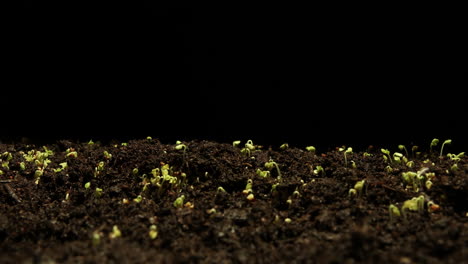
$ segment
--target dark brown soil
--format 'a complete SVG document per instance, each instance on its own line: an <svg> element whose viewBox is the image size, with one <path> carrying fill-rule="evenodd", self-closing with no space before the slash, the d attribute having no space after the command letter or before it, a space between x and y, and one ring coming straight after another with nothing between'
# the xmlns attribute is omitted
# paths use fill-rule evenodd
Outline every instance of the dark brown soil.
<svg viewBox="0 0 468 264"><path fill-rule="evenodd" d="M0 145L0 156L3 164L0 187L0 263L405 263L468 263L468 163L465 156L458 163L458 171L450 168L456 162L446 157L441 160L436 152L408 158L414 162L412 169L402 163L386 163L379 149L368 150L372 155L366 155L362 152L348 153L346 167L343 152L314 153L292 147L282 150L278 147L258 149L242 154L245 141L237 147L227 144L203 141L183 142L188 147L186 151L152 140L132 140L125 146L118 144L104 145L61 141L46 147L55 152L47 157L50 161L36 185L35 171L42 165L25 161L23 154L33 150L46 151L42 146L16 144ZM405 188L401 172L418 171L425 167L434 174L431 189L423 186L417 191L413 188ZM424 194L424 211L408 211L390 220L389 205L394 203L400 210L404 202ZM161 187L151 182L153 169L163 170L165 163L171 167L168 173L176 179L175 184L162 183ZM281 179L275 167L265 179L256 174L257 169L266 171L265 164L270 158L278 164ZM364 188L353 195L349 191L360 180L365 180ZM173 202L183 194L185 198L182 208L176 208ZM157 227L157 237L153 240L149 234L151 224ZM111 237L115 225L121 232L121 236ZM62 171L54 172L64 161L69 166ZM252 182L252 193L245 191L249 178ZM77 151L77 157L67 156L67 149ZM324 173L313 173L318 164L324 168ZM104 167L96 174L96 168L102 160ZM102 196L96 194L96 187L102 188ZM103 151L108 151L113 157L105 157ZM133 201L141 194L142 202ZM91 184L87 190L84 186L87 182Z"/></svg>

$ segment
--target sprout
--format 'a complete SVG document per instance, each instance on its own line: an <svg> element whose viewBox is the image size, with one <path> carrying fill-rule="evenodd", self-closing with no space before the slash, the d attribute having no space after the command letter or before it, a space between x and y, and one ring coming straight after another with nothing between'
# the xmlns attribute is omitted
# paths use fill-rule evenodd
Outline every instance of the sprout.
<svg viewBox="0 0 468 264"><path fill-rule="evenodd" d="M255 196L254 198L254 194L250 193L246 198L248 198L246 199L250 201L254 200Z"/></svg>
<svg viewBox="0 0 468 264"><path fill-rule="evenodd" d="M401 158L404 157L403 154L396 152L393 154L393 160L398 163L401 163Z"/></svg>
<svg viewBox="0 0 468 264"><path fill-rule="evenodd" d="M280 148L281 150L285 150L285 149L289 148L289 144L287 143L285 143L281 145Z"/></svg>
<svg viewBox="0 0 468 264"><path fill-rule="evenodd" d="M134 175L138 175L139 170L137 169L139 168L135 168L132 170L132 174Z"/></svg>
<svg viewBox="0 0 468 264"><path fill-rule="evenodd" d="M143 197L140 195L137 196L137 197L133 199L134 202L139 203L143 200Z"/></svg>
<svg viewBox="0 0 468 264"><path fill-rule="evenodd" d="M24 171L26 169L25 162L20 162L19 167L20 165L20 170Z"/></svg>
<svg viewBox="0 0 468 264"><path fill-rule="evenodd" d="M35 184L38 184L41 176L43 175L44 169L42 168L38 168L35 172L34 176L35 178Z"/></svg>
<svg viewBox="0 0 468 264"><path fill-rule="evenodd" d="M359 196L361 196L363 187L365 186L365 180L360 180L362 181L358 181L355 185L354 188L357 192Z"/></svg>
<svg viewBox="0 0 468 264"><path fill-rule="evenodd" d="M460 152L462 153L457 154L459 155L448 153L447 156L448 157L453 161L456 163L457 163L462 159L460 158L464 157L465 152Z"/></svg>
<svg viewBox="0 0 468 264"><path fill-rule="evenodd" d="M149 235L152 240L156 239L158 235L157 226L153 224L153 225L150 226L150 228Z"/></svg>
<svg viewBox="0 0 468 264"><path fill-rule="evenodd" d="M444 146L447 144L451 144L452 142L452 140L450 139L446 140L445 140L442 145L441 147L440 156L438 157L442 158Z"/></svg>
<svg viewBox="0 0 468 264"><path fill-rule="evenodd" d="M88 181L87 183L85 183L84 187L86 188L84 189L89 189L91 185L90 181L89 183Z"/></svg>
<svg viewBox="0 0 468 264"><path fill-rule="evenodd" d="M110 160L112 158L112 154L111 154L107 151L103 151L103 154L106 160Z"/></svg>
<svg viewBox="0 0 468 264"><path fill-rule="evenodd" d="M385 168L385 171L388 173L392 173L393 172L393 168L391 166L387 165Z"/></svg>
<svg viewBox="0 0 468 264"><path fill-rule="evenodd" d="M426 190L427 188L428 190L431 189L431 188L433 184L431 180L427 180L425 183Z"/></svg>
<svg viewBox="0 0 468 264"><path fill-rule="evenodd" d="M439 139L435 138L431 141L430 146L430 152L434 151L432 149L432 148L438 145L439 141Z"/></svg>
<svg viewBox="0 0 468 264"><path fill-rule="evenodd" d="M315 153L316 152L316 148L313 146L307 146L306 149L309 153L310 152Z"/></svg>
<svg viewBox="0 0 468 264"><path fill-rule="evenodd" d="M93 232L91 237L93 246L98 246L100 243L101 235L103 235L99 232L97 231L95 231Z"/></svg>
<svg viewBox="0 0 468 264"><path fill-rule="evenodd" d="M357 194L357 193L356 189L352 188L350 189L349 189L348 193L349 197L356 196Z"/></svg>
<svg viewBox="0 0 468 264"><path fill-rule="evenodd" d="M120 237L121 237L121 232L116 224L115 226L114 224L113 229L109 236L111 238L109 239L114 239Z"/></svg>
<svg viewBox="0 0 468 264"><path fill-rule="evenodd" d="M389 207L389 214L390 222L393 222L396 217L400 217L400 211L397 206L393 205L392 203Z"/></svg>
<svg viewBox="0 0 468 264"><path fill-rule="evenodd" d="M90 142L86 143L89 145L93 145L94 143L92 139L88 141Z"/></svg>
<svg viewBox="0 0 468 264"><path fill-rule="evenodd" d="M315 175L319 175L319 173L321 173L323 177L325 175L325 171L322 166L318 165L317 165L315 170L313 170L313 172Z"/></svg>
<svg viewBox="0 0 468 264"><path fill-rule="evenodd" d="M257 174L257 175L263 178L265 178L269 176L270 174L270 172L268 171L263 171L259 169L258 168L256 172Z"/></svg>
<svg viewBox="0 0 468 264"><path fill-rule="evenodd" d="M383 156L385 160L390 160L391 163L392 159L392 158L390 154L390 151L386 149L381 149L381 151L384 155L385 153L385 155ZM388 156L384 156L386 155L387 155Z"/></svg>
<svg viewBox="0 0 468 264"><path fill-rule="evenodd" d="M178 208L182 208L184 203L185 196L183 195L182 195L176 199L173 204L174 207Z"/></svg>
<svg viewBox="0 0 468 264"><path fill-rule="evenodd" d="M406 219L406 211L416 211L420 213L423 212L424 208L424 203L425 199L423 195L418 196L420 197L413 197L412 199L404 201L401 211L405 219Z"/></svg>
<svg viewBox="0 0 468 264"><path fill-rule="evenodd" d="M266 161L265 166L270 172L275 166L278 174L278 178L280 181L281 177L281 174L278 164L270 158L269 162L267 162Z"/></svg>
<svg viewBox="0 0 468 264"><path fill-rule="evenodd" d="M429 213L432 213L440 210L440 206L439 205L434 203L433 201L429 201L427 204L428 208L429 209L427 209Z"/></svg>
<svg viewBox="0 0 468 264"><path fill-rule="evenodd" d="M217 193L221 192L226 193L226 190L221 186L220 185L217 189Z"/></svg>
<svg viewBox="0 0 468 264"><path fill-rule="evenodd" d="M183 150L183 153L185 153L187 149L187 146L180 141L178 141L177 140L176 145L174 148L177 150Z"/></svg>
<svg viewBox="0 0 468 264"><path fill-rule="evenodd" d="M78 152L74 151L74 149L70 148L71 149L67 149L67 152L66 157L70 157L77 158L77 153Z"/></svg>
<svg viewBox="0 0 468 264"><path fill-rule="evenodd" d="M409 154L406 147L403 145L398 145L398 149L401 151L403 151L404 150L406 154L406 156L410 157L409 156Z"/></svg>
<svg viewBox="0 0 468 264"><path fill-rule="evenodd" d="M234 148L235 147L236 147L242 142L239 140L235 141L234 140L232 144Z"/></svg>
<svg viewBox="0 0 468 264"><path fill-rule="evenodd" d="M151 135L150 137L149 135L146 139L149 141L153 140L152 139Z"/></svg>
<svg viewBox="0 0 468 264"><path fill-rule="evenodd" d="M340 153L341 152L345 152L344 153L345 166L347 167L347 155L345 154L350 153L354 152L352 151L354 150L350 147L348 147L345 151L345 148L339 148Z"/></svg>
<svg viewBox="0 0 468 264"><path fill-rule="evenodd" d="M96 188L95 191L95 195L98 197L102 196L103 189L99 188Z"/></svg>
<svg viewBox="0 0 468 264"><path fill-rule="evenodd" d="M106 164L102 161L99 162L97 167L95 167L95 170L94 177L97 177L104 169L104 165Z"/></svg>
<svg viewBox="0 0 468 264"><path fill-rule="evenodd" d="M245 143L245 148L247 148L252 151L255 150L256 146L255 148L255 145L254 145L252 140L248 140L246 144Z"/></svg>
<svg viewBox="0 0 468 264"><path fill-rule="evenodd" d="M352 159L351 163L351 167L354 169L355 169L357 168L356 164Z"/></svg>
<svg viewBox="0 0 468 264"><path fill-rule="evenodd" d="M247 194L252 192L253 181L250 179L248 179L247 182L245 189L243 191L244 194Z"/></svg>
<svg viewBox="0 0 468 264"><path fill-rule="evenodd" d="M124 147L128 146L128 143L124 142L120 144L122 145L120 146L124 146Z"/></svg>
<svg viewBox="0 0 468 264"><path fill-rule="evenodd" d="M289 218L285 218L284 221L284 222L288 224L292 222L293 221Z"/></svg>
<svg viewBox="0 0 468 264"><path fill-rule="evenodd" d="M412 150L412 156L414 157L417 152L415 151L417 151L419 147L415 145L416 146L412 146L411 152Z"/></svg>

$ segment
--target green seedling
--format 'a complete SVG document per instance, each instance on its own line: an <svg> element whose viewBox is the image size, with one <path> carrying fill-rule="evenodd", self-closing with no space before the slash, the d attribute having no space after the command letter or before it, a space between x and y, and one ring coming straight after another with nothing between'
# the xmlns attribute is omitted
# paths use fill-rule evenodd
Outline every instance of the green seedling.
<svg viewBox="0 0 468 264"><path fill-rule="evenodd" d="M174 207L178 208L182 208L184 203L185 196L183 195L182 195L176 199L173 204Z"/></svg>
<svg viewBox="0 0 468 264"><path fill-rule="evenodd" d="M356 163L352 160L351 163L351 167L354 169L358 168L357 167Z"/></svg>
<svg viewBox="0 0 468 264"><path fill-rule="evenodd" d="M20 170L24 171L25 169L26 171L26 167L25 162L20 162L19 167L20 165Z"/></svg>
<svg viewBox="0 0 468 264"><path fill-rule="evenodd" d="M72 148L70 148L66 150L66 154L67 152L66 157L69 158L67 157L77 158L77 152Z"/></svg>
<svg viewBox="0 0 468 264"><path fill-rule="evenodd" d="M271 193L275 192L277 187L279 184L280 183L275 183L277 184L272 184Z"/></svg>
<svg viewBox="0 0 468 264"><path fill-rule="evenodd" d="M366 181L364 180L360 180L362 181L359 181L355 184L354 189L357 191L359 198L362 194L363 188L365 187L365 183Z"/></svg>
<svg viewBox="0 0 468 264"><path fill-rule="evenodd" d="M288 143L285 143L281 145L280 148L282 150L288 149L289 147Z"/></svg>
<svg viewBox="0 0 468 264"><path fill-rule="evenodd" d="M151 225L149 229L150 229L149 233L149 237L153 240L157 238L158 234L157 227L156 225Z"/></svg>
<svg viewBox="0 0 468 264"><path fill-rule="evenodd" d="M423 195L418 196L420 197L414 197L411 199L404 202L402 207L401 208L401 213L402 213L404 218L407 219L406 215L406 211L417 211L418 213L422 213L424 209L424 205L425 199Z"/></svg>
<svg viewBox="0 0 468 264"><path fill-rule="evenodd" d="M404 158L403 154L396 152L393 154L393 160L397 163L401 163L401 159Z"/></svg>
<svg viewBox="0 0 468 264"><path fill-rule="evenodd" d="M235 141L234 140L232 144L233 146L234 147L238 147L240 145L241 141L239 140Z"/></svg>
<svg viewBox="0 0 468 264"><path fill-rule="evenodd" d="M248 179L247 182L245 189L243 191L244 194L248 194L252 192L253 182L251 179Z"/></svg>
<svg viewBox="0 0 468 264"><path fill-rule="evenodd" d="M111 154L107 151L103 151L104 158L107 160L110 160L112 158L112 154Z"/></svg>
<svg viewBox="0 0 468 264"><path fill-rule="evenodd" d="M0 175L3 175L4 173L1 169L0 171Z"/></svg>
<svg viewBox="0 0 468 264"><path fill-rule="evenodd" d="M415 145L414 146L413 145L411 149L412 153L412 157L415 157L417 153L417 151L419 147Z"/></svg>
<svg viewBox="0 0 468 264"><path fill-rule="evenodd" d="M101 172L104 171L104 167L105 163L102 161L98 163L97 167L95 167L94 177L98 177L96 176L100 175Z"/></svg>
<svg viewBox="0 0 468 264"><path fill-rule="evenodd" d="M187 146L180 141L178 141L177 140L176 145L174 148L177 150L183 150L184 155L187 149L188 149Z"/></svg>
<svg viewBox="0 0 468 264"><path fill-rule="evenodd" d="M146 139L149 141L153 140L152 139L151 135L150 137L149 135Z"/></svg>
<svg viewBox="0 0 468 264"><path fill-rule="evenodd" d="M465 152L460 152L462 153L457 154L459 155L448 153L447 156L448 157L453 161L456 163L458 163L465 154Z"/></svg>
<svg viewBox="0 0 468 264"><path fill-rule="evenodd" d="M392 204L390 204L389 209L389 214L390 222L393 222L394 221L396 217L400 217L401 216L400 211L397 206L396 206Z"/></svg>
<svg viewBox="0 0 468 264"><path fill-rule="evenodd" d="M89 145L94 145L94 143L92 139L88 141L90 142L86 143Z"/></svg>
<svg viewBox="0 0 468 264"><path fill-rule="evenodd" d="M388 173L392 173L393 172L393 168L391 166L387 165L385 168L385 171Z"/></svg>
<svg viewBox="0 0 468 264"><path fill-rule="evenodd" d="M276 168L278 175L278 180L282 179L281 178L281 174L278 164L270 158L269 162L266 162L265 164L265 168L266 168L270 171L274 168Z"/></svg>
<svg viewBox="0 0 468 264"><path fill-rule="evenodd" d="M363 155L363 157L370 157L374 155L367 152L364 152Z"/></svg>
<svg viewBox="0 0 468 264"><path fill-rule="evenodd" d="M313 169L313 173L316 175L322 174L322 176L325 176L325 171L322 166L318 165L314 171Z"/></svg>
<svg viewBox="0 0 468 264"><path fill-rule="evenodd" d="M347 153L353 153L353 149L350 147L348 147L345 151L345 148L339 148L340 153L341 152L344 152L345 167L349 166L348 165L347 162L348 164L347 159Z"/></svg>
<svg viewBox="0 0 468 264"><path fill-rule="evenodd" d="M270 176L270 171L263 171L259 169L258 168L256 172L257 174L257 175L263 178L268 178L266 177Z"/></svg>
<svg viewBox="0 0 468 264"><path fill-rule="evenodd" d="M251 152L255 150L256 148L256 146L254 145L252 140L248 140L244 147L244 148L241 149L241 154L245 155L249 157L251 156Z"/></svg>
<svg viewBox="0 0 468 264"><path fill-rule="evenodd" d="M2 168L4 168L8 170L9 170L9 162L8 161L4 161L3 163L2 161Z"/></svg>
<svg viewBox="0 0 468 264"><path fill-rule="evenodd" d="M103 189L99 188L96 188L95 190L95 194L97 197L101 197L103 192Z"/></svg>
<svg viewBox="0 0 468 264"><path fill-rule="evenodd" d="M433 147L436 147L438 145L439 141L439 139L435 138L431 141L430 146L430 150L431 154L433 151Z"/></svg>
<svg viewBox="0 0 468 264"><path fill-rule="evenodd" d="M109 236L110 239L114 239L116 238L121 237L121 232L116 224L115 226L114 224L112 231Z"/></svg>
<svg viewBox="0 0 468 264"><path fill-rule="evenodd" d="M403 145L398 145L398 149L401 151L405 151L407 157L408 156L409 158L409 154L406 147Z"/></svg>
<svg viewBox="0 0 468 264"><path fill-rule="evenodd" d="M255 197L253 193L249 193L246 198L247 200L252 201L256 198Z"/></svg>
<svg viewBox="0 0 468 264"><path fill-rule="evenodd" d="M140 195L137 196L137 197L133 199L134 202L139 203L143 200L143 197Z"/></svg>
<svg viewBox="0 0 468 264"><path fill-rule="evenodd" d="M350 189L349 189L348 193L349 197L356 196L357 194L357 193L356 189L352 188Z"/></svg>
<svg viewBox="0 0 468 264"><path fill-rule="evenodd" d="M252 151L256 149L255 145L254 145L252 140L248 140L246 144L245 143L245 147Z"/></svg>
<svg viewBox="0 0 468 264"><path fill-rule="evenodd" d="M445 145L448 145L452 143L452 140L450 139L446 140L445 140L442 145L441 148L440 154L439 157L442 158L443 154L443 150Z"/></svg>
<svg viewBox="0 0 468 264"><path fill-rule="evenodd" d="M284 221L287 225L288 224L292 222L293 221L289 218L285 218Z"/></svg>
<svg viewBox="0 0 468 264"><path fill-rule="evenodd" d="M120 144L122 145L120 146L124 146L124 147L128 146L128 143L124 142Z"/></svg>
<svg viewBox="0 0 468 264"><path fill-rule="evenodd" d="M88 181L87 183L85 183L84 187L86 188L84 189L89 189L91 185L90 181L89 183Z"/></svg>
<svg viewBox="0 0 468 264"><path fill-rule="evenodd" d="M414 161L408 161L406 164L407 167L412 168L414 165Z"/></svg>
<svg viewBox="0 0 468 264"><path fill-rule="evenodd" d="M138 168L134 168L132 171L132 174L135 176L137 176L139 172Z"/></svg>
<svg viewBox="0 0 468 264"><path fill-rule="evenodd" d="M38 168L35 172L34 176L35 178L35 184L37 185L39 183L41 175L42 176L43 176L44 170L43 168Z"/></svg>
<svg viewBox="0 0 468 264"><path fill-rule="evenodd" d="M93 246L98 246L100 244L101 240L102 233L97 231L95 231L93 232L91 237Z"/></svg>
<svg viewBox="0 0 468 264"><path fill-rule="evenodd" d="M67 162L64 162L59 164L61 167L61 168L54 169L54 172L60 172L66 169L67 167L68 169L68 165Z"/></svg>
<svg viewBox="0 0 468 264"><path fill-rule="evenodd" d="M385 155L383 156L386 161L390 161L390 163L392 162L392 158L389 150L387 149L381 149L381 152ZM388 156L385 156L386 155Z"/></svg>
<svg viewBox="0 0 468 264"><path fill-rule="evenodd" d="M313 146L307 146L306 149L309 153L310 152L315 153L316 152L316 148Z"/></svg>
<svg viewBox="0 0 468 264"><path fill-rule="evenodd" d="M220 185L217 189L217 193L222 192L222 193L226 193L226 190L221 186Z"/></svg>
<svg viewBox="0 0 468 264"><path fill-rule="evenodd" d="M431 180L427 180L425 183L425 186L427 190L430 190L433 184Z"/></svg>

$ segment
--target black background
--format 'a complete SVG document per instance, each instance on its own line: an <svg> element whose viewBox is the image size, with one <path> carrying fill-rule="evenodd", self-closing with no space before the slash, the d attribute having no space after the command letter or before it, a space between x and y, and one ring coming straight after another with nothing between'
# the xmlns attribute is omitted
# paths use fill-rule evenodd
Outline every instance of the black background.
<svg viewBox="0 0 468 264"><path fill-rule="evenodd" d="M180 4L160 5L147 0L136 4L81 5L76 3L40 5L25 1L21 12L15 16L6 39L9 48L5 50L6 79L1 98L3 112L0 132L4 140L26 137L34 141L51 141L62 138L102 140L140 138L150 135L168 143L180 139L206 139L230 142L235 139L252 139L263 144L274 145L286 142L297 146L315 145L321 148L332 148L343 144L363 148L371 144L391 147L400 144L428 145L432 138L453 138L453 149L466 149L466 97L463 92L467 86L458 16L439 8L386 6L365 7L336 5L307 7L208 7Z"/></svg>

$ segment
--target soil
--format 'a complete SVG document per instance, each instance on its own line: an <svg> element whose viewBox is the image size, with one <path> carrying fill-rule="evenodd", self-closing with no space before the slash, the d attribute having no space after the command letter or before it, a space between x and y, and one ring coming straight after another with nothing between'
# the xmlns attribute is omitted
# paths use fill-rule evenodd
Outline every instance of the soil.
<svg viewBox="0 0 468 264"><path fill-rule="evenodd" d="M164 144L155 139L131 140L127 144L115 143L106 144L63 141L45 146L18 144L0 144L0 155L3 165L0 186L0 263L405 263L468 263L468 164L466 156L457 161L445 157L439 158L438 151L406 155L413 165L385 160L379 148L370 148L364 152L347 153L345 163L344 152L337 149L324 153L289 147L285 149L274 147L242 151L245 141L238 146L208 141L183 141L184 145ZM404 183L402 172L419 172L424 181L431 180L433 186ZM421 195L424 199L423 208L403 210L403 203ZM34 150L47 151L49 164L45 165ZM388 214L391 203L400 209L400 216ZM272 159L279 166L268 169L264 165ZM173 204L182 194L185 199L179 208ZM265 178L258 175L256 170L269 171ZM64 161L68 167L56 171ZM314 172L320 164L325 172ZM245 190L249 178L252 190ZM361 190L356 183L365 180ZM34 175L43 168L43 176ZM32 161L25 161L28 151ZM102 188L100 196L95 188ZM104 155L104 151L110 153L112 157ZM160 180L163 174L170 177ZM457 162L458 169L451 168ZM141 194L141 201L135 200Z"/></svg>

